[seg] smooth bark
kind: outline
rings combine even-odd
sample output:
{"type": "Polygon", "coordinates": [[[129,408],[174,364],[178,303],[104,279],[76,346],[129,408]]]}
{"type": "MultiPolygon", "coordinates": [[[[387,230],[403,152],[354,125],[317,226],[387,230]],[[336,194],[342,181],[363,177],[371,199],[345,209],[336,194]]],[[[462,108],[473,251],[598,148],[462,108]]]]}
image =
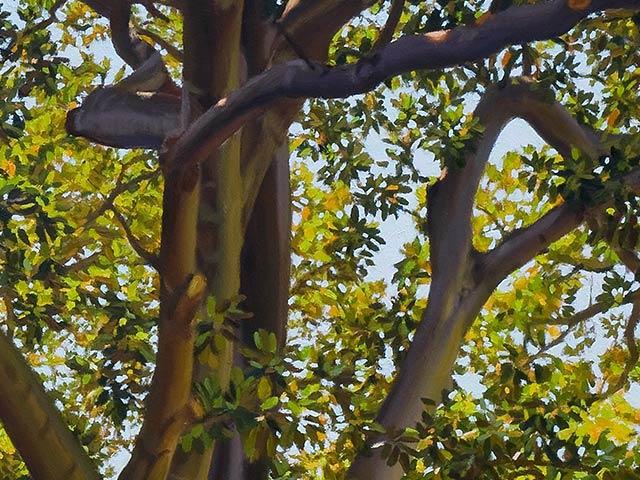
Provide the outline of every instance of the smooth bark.
{"type": "MultiPolygon", "coordinates": [[[[529,80],[525,79],[516,84],[490,90],[480,102],[475,113],[485,128],[473,151],[467,155],[464,169],[448,173],[428,191],[428,231],[430,240],[432,279],[427,306],[408,352],[380,411],[377,420],[391,436],[418,423],[425,408],[422,399],[426,398],[438,403],[442,393],[450,384],[451,371],[465,335],[487,299],[502,280],[582,223],[585,218],[586,206],[565,203],[553,209],[529,226],[513,233],[491,251],[481,254],[472,248],[471,223],[474,198],[489,155],[501,130],[512,118],[519,117],[528,122],[551,144],[562,152],[570,153],[574,147],[589,155],[597,155],[602,149],[597,133],[582,126],[559,104],[545,102],[541,91],[533,91],[529,80]]],[[[358,455],[347,475],[349,479],[391,480],[400,478],[403,473],[399,464],[390,467],[375,449],[372,456],[358,455]]],[[[619,179],[633,189],[640,188],[640,168],[619,179]]],[[[590,210],[597,211],[606,208],[608,202],[604,201],[590,210]]]]}
{"type": "Polygon", "coordinates": [[[72,434],[53,401],[45,391],[41,380],[27,363],[21,353],[4,333],[0,332],[0,409],[0,421],[25,462],[32,476],[39,480],[96,480],[100,478],[95,466],[76,437],[72,434]]]}

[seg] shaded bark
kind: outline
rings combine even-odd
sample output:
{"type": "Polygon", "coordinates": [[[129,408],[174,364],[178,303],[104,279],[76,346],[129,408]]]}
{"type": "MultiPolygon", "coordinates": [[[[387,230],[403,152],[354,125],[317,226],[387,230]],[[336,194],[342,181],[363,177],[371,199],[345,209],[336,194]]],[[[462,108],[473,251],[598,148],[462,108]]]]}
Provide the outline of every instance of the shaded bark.
{"type": "Polygon", "coordinates": [[[250,321],[243,323],[242,337],[245,344],[253,346],[253,333],[260,329],[275,333],[279,351],[283,348],[286,338],[286,323],[288,311],[290,272],[291,214],[288,147],[286,143],[275,156],[263,180],[245,234],[245,242],[242,255],[242,292],[247,298],[243,308],[254,315],[250,321]]]}
{"type": "Polygon", "coordinates": [[[180,99],[175,96],[159,93],[143,95],[110,87],[108,88],[98,88],[91,93],[79,108],[72,109],[67,115],[66,128],[69,134],[86,138],[98,144],[120,148],[142,148],[159,149],[167,137],[173,132],[178,132],[180,125],[180,99]]]}

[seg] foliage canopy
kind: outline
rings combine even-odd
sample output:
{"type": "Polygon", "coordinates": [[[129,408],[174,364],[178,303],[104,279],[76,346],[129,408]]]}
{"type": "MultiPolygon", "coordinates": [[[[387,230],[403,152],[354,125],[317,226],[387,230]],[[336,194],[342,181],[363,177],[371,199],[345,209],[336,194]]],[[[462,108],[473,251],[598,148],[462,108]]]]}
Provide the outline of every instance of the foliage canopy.
{"type": "Polygon", "coordinates": [[[638,332],[640,309],[638,234],[640,175],[640,2],[636,0],[467,1],[245,0],[111,0],[17,0],[0,5],[0,389],[0,476],[4,478],[69,479],[109,478],[118,473],[126,451],[132,453],[122,479],[448,479],[622,479],[640,476],[638,332]],[[503,128],[515,117],[526,121],[543,140],[489,157],[503,128]],[[397,245],[393,227],[411,224],[397,263],[380,273],[381,251],[397,245]]]}

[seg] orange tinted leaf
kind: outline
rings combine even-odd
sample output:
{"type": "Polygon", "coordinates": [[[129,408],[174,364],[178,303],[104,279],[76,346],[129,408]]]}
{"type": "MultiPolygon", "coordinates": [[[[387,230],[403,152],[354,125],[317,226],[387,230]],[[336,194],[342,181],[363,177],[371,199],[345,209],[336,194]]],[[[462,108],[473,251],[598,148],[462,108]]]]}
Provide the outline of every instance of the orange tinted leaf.
{"type": "Polygon", "coordinates": [[[507,50],[503,56],[502,59],[502,66],[505,67],[508,63],[512,56],[511,52],[507,50]]]}

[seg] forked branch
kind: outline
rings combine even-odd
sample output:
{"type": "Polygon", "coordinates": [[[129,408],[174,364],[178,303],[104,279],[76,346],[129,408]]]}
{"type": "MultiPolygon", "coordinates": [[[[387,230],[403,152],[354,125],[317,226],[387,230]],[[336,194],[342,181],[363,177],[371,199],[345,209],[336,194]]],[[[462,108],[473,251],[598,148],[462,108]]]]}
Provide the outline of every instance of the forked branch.
{"type": "Polygon", "coordinates": [[[276,100],[285,97],[309,97],[340,98],[369,91],[387,78],[413,70],[442,68],[483,59],[509,45],[556,37],[565,33],[589,14],[609,8],[640,8],[639,0],[594,0],[583,10],[572,10],[565,0],[555,0],[549,2],[513,7],[491,17],[482,23],[458,27],[452,30],[433,32],[423,35],[404,36],[389,44],[375,56],[363,59],[355,64],[332,68],[305,60],[297,60],[276,66],[251,80],[241,88],[220,101],[196,121],[181,137],[174,148],[173,157],[176,163],[201,162],[211,152],[248,121],[258,116],[276,100]]]}

